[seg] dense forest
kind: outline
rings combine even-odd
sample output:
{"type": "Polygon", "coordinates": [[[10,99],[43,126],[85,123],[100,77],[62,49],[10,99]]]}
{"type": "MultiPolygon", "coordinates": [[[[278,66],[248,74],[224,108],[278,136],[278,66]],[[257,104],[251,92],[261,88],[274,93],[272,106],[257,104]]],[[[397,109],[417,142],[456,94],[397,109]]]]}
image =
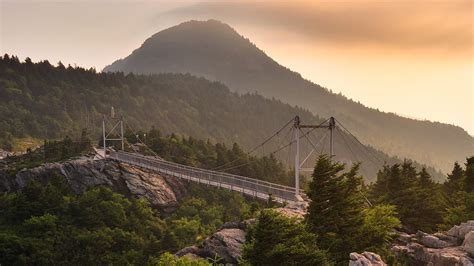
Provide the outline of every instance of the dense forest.
{"type": "MultiPolygon", "coordinates": [[[[31,137],[41,141],[45,139],[59,139],[64,137],[79,138],[84,129],[94,138],[100,134],[102,115],[110,113],[111,106],[115,108],[115,113],[125,115],[127,131],[145,130],[142,133],[155,126],[165,134],[174,133],[201,139],[208,139],[212,143],[221,142],[231,147],[235,143],[239,143],[245,152],[261,142],[297,114],[306,123],[321,123],[321,119],[302,109],[288,105],[274,99],[266,99],[256,94],[239,95],[228,90],[223,84],[184,74],[164,74],[147,76],[117,73],[98,73],[93,69],[88,70],[78,67],[65,66],[60,63],[54,67],[47,61],[33,63],[30,59],[20,62],[17,57],[5,55],[0,60],[0,148],[10,150],[18,138],[31,137]]],[[[385,162],[389,164],[402,163],[400,159],[388,156],[370,147],[348,147],[345,140],[351,137],[342,131],[335,139],[336,158],[349,164],[356,161],[366,162],[361,166],[361,171],[368,181],[374,181],[378,170],[385,162]],[[374,163],[374,154],[378,159],[374,163]]],[[[444,176],[432,168],[428,168],[429,173],[440,183],[444,180],[444,176]]],[[[274,155],[283,162],[288,162],[289,153],[274,155]]],[[[306,145],[302,151],[309,151],[310,147],[306,145]]],[[[268,157],[271,147],[267,148],[265,152],[268,157]]],[[[307,163],[314,163],[316,156],[307,163]]],[[[421,165],[414,163],[420,170],[421,165]]],[[[261,156],[264,150],[259,150],[261,156]]]]}
{"type": "Polygon", "coordinates": [[[302,78],[299,74],[280,65],[252,43],[228,25],[214,20],[207,21],[189,21],[159,32],[147,39],[142,45],[125,58],[117,61],[104,69],[104,71],[146,74],[159,73],[189,73],[225,83],[232,90],[240,93],[257,92],[266,97],[274,97],[286,103],[300,106],[322,117],[334,116],[347,125],[365,142],[390,155],[410,158],[435,167],[445,172],[449,171],[450,162],[462,160],[474,150],[474,138],[460,127],[435,122],[414,120],[372,109],[302,78]]]}
{"type": "MultiPolygon", "coordinates": [[[[474,157],[467,158],[463,166],[456,162],[444,185],[435,183],[425,169],[417,171],[408,160],[402,164],[387,165],[379,171],[376,182],[369,186],[363,185],[363,178],[359,172],[359,164],[348,166],[335,162],[323,154],[317,160],[311,179],[305,188],[311,201],[304,219],[290,218],[272,210],[265,209],[276,205],[271,201],[267,203],[248,200],[237,193],[190,184],[188,196],[181,200],[179,207],[173,214],[165,217],[155,210],[143,199],[123,196],[103,187],[94,187],[80,195],[73,194],[62,176],[55,173],[48,185],[31,182],[22,190],[12,193],[0,195],[0,262],[7,264],[113,264],[168,265],[210,265],[212,261],[194,261],[174,258],[171,254],[184,247],[199,243],[226,222],[256,218],[256,222],[249,228],[243,252],[243,263],[254,265],[274,265],[282,261],[289,262],[299,265],[328,265],[346,263],[350,252],[370,250],[382,255],[388,263],[403,262],[388,251],[396,229],[412,232],[420,230],[427,232],[450,228],[454,225],[474,218],[474,157]]],[[[180,138],[174,135],[162,136],[156,129],[150,133],[150,148],[166,159],[203,167],[212,167],[223,162],[233,161],[236,157],[249,163],[246,167],[231,169],[240,174],[246,171],[255,171],[259,178],[265,179],[274,174],[281,175],[283,183],[287,181],[282,165],[274,158],[244,155],[236,143],[231,149],[222,144],[212,145],[206,141],[189,138],[180,138]]],[[[41,149],[8,160],[18,160],[24,164],[29,156],[39,161],[42,154],[44,161],[64,160],[87,152],[91,144],[85,133],[81,141],[73,142],[67,137],[62,141],[46,142],[41,149]]],[[[134,135],[128,134],[129,143],[133,143],[134,135]]],[[[139,147],[145,150],[145,146],[134,144],[139,147]]]]}
{"type": "Polygon", "coordinates": [[[52,178],[49,184],[45,186],[32,181],[22,190],[15,193],[0,195],[0,263],[7,265],[102,265],[106,264],[161,265],[160,260],[167,260],[165,252],[175,252],[184,247],[198,243],[213,232],[226,221],[237,221],[251,217],[264,206],[260,203],[250,202],[237,193],[191,185],[188,196],[182,200],[180,206],[172,216],[164,218],[143,199],[127,198],[104,187],[92,188],[80,195],[73,194],[61,175],[52,178]]]}
{"type": "Polygon", "coordinates": [[[446,184],[436,184],[425,170],[417,172],[410,163],[397,164],[380,169],[377,181],[373,186],[365,187],[358,171],[359,165],[355,164],[346,171],[346,166],[331,160],[326,156],[320,156],[315,166],[312,178],[306,191],[311,200],[303,221],[286,218],[270,209],[261,212],[254,227],[249,231],[244,249],[244,258],[253,265],[278,265],[282,260],[292,265],[340,265],[347,264],[349,252],[371,251],[380,254],[389,265],[411,265],[403,258],[394,256],[389,250],[390,244],[395,235],[393,228],[409,232],[445,230],[464,221],[474,219],[474,157],[467,158],[464,168],[456,162],[446,184]],[[366,192],[372,203],[364,196],[366,192]]]}

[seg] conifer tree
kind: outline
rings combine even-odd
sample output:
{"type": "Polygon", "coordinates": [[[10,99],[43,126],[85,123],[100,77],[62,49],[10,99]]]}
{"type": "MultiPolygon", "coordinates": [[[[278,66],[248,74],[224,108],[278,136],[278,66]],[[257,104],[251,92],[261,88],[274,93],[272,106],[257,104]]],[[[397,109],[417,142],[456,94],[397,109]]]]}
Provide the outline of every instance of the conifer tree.
{"type": "Polygon", "coordinates": [[[429,232],[435,231],[437,224],[442,221],[442,212],[446,206],[444,197],[441,190],[441,186],[435,183],[424,167],[418,174],[411,161],[406,161],[401,165],[396,164],[391,167],[385,166],[383,170],[379,171],[376,183],[371,187],[371,197],[375,203],[386,203],[396,205],[398,215],[405,229],[411,231],[421,230],[429,232]]]}
{"type": "Polygon", "coordinates": [[[411,223],[419,230],[430,232],[436,231],[437,225],[442,222],[442,213],[446,207],[445,200],[441,192],[441,186],[433,181],[424,167],[418,174],[418,184],[414,189],[418,198],[411,204],[411,208],[417,212],[416,216],[406,218],[407,223],[411,223]]]}
{"type": "Polygon", "coordinates": [[[469,193],[473,193],[474,191],[474,156],[473,156],[466,159],[465,170],[464,190],[469,193]]]}
{"type": "Polygon", "coordinates": [[[252,265],[328,265],[329,263],[326,253],[318,248],[316,235],[307,231],[302,221],[295,218],[289,218],[273,210],[263,210],[259,216],[255,225],[251,228],[247,234],[243,252],[243,258],[252,265]]]}
{"type": "Polygon", "coordinates": [[[464,170],[458,163],[455,163],[452,173],[448,176],[448,180],[444,185],[446,193],[448,193],[449,205],[443,216],[443,222],[439,225],[439,229],[446,230],[459,223],[474,219],[474,156],[473,156],[466,159],[465,168],[464,170]]]}
{"type": "Polygon", "coordinates": [[[447,180],[444,184],[444,188],[446,192],[448,195],[462,190],[464,179],[464,171],[461,166],[458,162],[455,162],[454,165],[452,172],[447,176],[447,180]]]}
{"type": "Polygon", "coordinates": [[[311,200],[307,213],[306,219],[310,230],[320,236],[320,245],[334,255],[338,261],[342,261],[346,260],[349,253],[353,251],[357,246],[357,238],[360,234],[363,222],[363,200],[360,190],[362,183],[362,179],[357,174],[359,164],[354,165],[347,173],[341,173],[344,169],[344,165],[334,162],[327,156],[323,154],[318,160],[313,173],[313,179],[309,184],[309,190],[308,195],[311,200]]]}

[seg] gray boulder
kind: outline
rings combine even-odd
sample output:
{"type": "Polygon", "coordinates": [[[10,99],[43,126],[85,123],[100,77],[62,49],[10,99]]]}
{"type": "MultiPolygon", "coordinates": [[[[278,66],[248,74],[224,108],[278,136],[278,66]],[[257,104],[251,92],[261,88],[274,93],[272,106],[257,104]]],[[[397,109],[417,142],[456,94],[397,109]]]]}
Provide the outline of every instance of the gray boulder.
{"type": "Polygon", "coordinates": [[[209,238],[204,241],[202,249],[204,253],[208,255],[208,257],[212,258],[216,257],[221,258],[223,263],[228,264],[237,264],[240,259],[242,255],[242,246],[245,241],[246,232],[242,230],[237,228],[231,228],[229,229],[223,229],[217,232],[209,238]]]}
{"type": "Polygon", "coordinates": [[[446,242],[438,238],[437,236],[428,234],[421,231],[418,231],[416,235],[419,240],[425,247],[434,248],[443,248],[449,246],[449,243],[446,242]]]}
{"type": "Polygon", "coordinates": [[[404,258],[408,258],[411,264],[420,265],[438,265],[442,266],[446,265],[469,266],[474,266],[473,252],[474,232],[469,230],[473,224],[471,221],[454,227],[445,233],[441,232],[433,234],[428,234],[420,231],[413,235],[404,233],[400,233],[396,244],[392,246],[391,250],[397,255],[404,258]],[[460,245],[464,241],[464,245],[460,245]]]}
{"type": "Polygon", "coordinates": [[[472,256],[474,257],[474,231],[469,231],[465,236],[462,247],[467,252],[472,256]]]}
{"type": "Polygon", "coordinates": [[[246,227],[246,223],[242,222],[243,223],[226,223],[223,228],[216,232],[211,236],[205,239],[199,247],[195,246],[187,247],[177,252],[175,255],[179,257],[192,256],[198,256],[202,258],[219,259],[219,263],[222,263],[226,265],[237,265],[242,255],[242,247],[245,241],[246,232],[242,229],[246,227]],[[230,227],[234,226],[234,228],[230,227]]]}
{"type": "Polygon", "coordinates": [[[462,240],[463,238],[464,240],[465,235],[471,231],[474,231],[474,220],[469,220],[468,222],[462,223],[451,228],[446,234],[457,238],[462,240]]]}
{"type": "Polygon", "coordinates": [[[350,257],[349,266],[383,266],[387,265],[381,258],[379,255],[371,252],[364,252],[361,254],[355,252],[351,253],[350,252],[350,257]]]}

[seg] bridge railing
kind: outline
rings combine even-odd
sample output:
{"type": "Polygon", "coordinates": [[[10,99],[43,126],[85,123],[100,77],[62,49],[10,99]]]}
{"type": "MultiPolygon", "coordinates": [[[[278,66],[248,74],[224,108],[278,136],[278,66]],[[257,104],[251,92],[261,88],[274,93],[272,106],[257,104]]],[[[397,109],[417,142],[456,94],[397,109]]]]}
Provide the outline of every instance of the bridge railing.
{"type": "Polygon", "coordinates": [[[155,170],[161,173],[197,182],[225,188],[261,198],[268,198],[269,194],[283,201],[296,201],[294,188],[282,185],[260,180],[232,174],[198,168],[184,165],[132,153],[110,151],[109,158],[146,168],[155,170]]]}

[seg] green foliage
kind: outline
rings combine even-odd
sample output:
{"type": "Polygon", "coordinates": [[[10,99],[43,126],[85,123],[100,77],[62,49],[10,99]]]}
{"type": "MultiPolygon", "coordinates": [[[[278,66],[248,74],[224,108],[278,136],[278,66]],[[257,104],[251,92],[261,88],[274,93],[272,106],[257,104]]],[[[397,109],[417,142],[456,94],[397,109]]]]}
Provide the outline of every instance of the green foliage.
{"type": "Polygon", "coordinates": [[[467,158],[465,166],[465,172],[464,187],[463,187],[466,192],[470,193],[474,193],[474,156],[467,158]]]}
{"type": "Polygon", "coordinates": [[[136,199],[128,199],[105,188],[100,187],[91,189],[78,196],[72,195],[61,177],[53,177],[51,181],[46,187],[32,181],[21,191],[0,197],[0,236],[2,244],[0,250],[0,263],[15,264],[19,263],[34,264],[143,264],[149,256],[160,251],[159,240],[164,232],[165,224],[157,217],[144,200],[136,199]]]}
{"type": "Polygon", "coordinates": [[[294,218],[289,218],[273,210],[265,210],[260,213],[255,225],[248,232],[246,238],[246,243],[243,250],[243,259],[253,265],[328,265],[329,261],[325,252],[318,248],[316,235],[308,232],[301,220],[294,218]]]}
{"type": "Polygon", "coordinates": [[[401,224],[396,217],[395,207],[390,205],[377,205],[369,208],[364,203],[362,178],[358,174],[358,164],[353,165],[348,171],[344,171],[345,166],[333,161],[327,156],[320,156],[314,169],[313,178],[309,185],[308,195],[311,201],[305,218],[309,230],[319,236],[319,246],[328,251],[337,263],[346,263],[350,252],[374,251],[386,254],[388,243],[392,237],[392,230],[401,224]]]}
{"type": "Polygon", "coordinates": [[[401,224],[399,219],[397,218],[396,207],[392,205],[384,204],[380,204],[363,210],[363,223],[361,236],[358,240],[359,242],[359,246],[364,247],[365,250],[369,250],[383,256],[388,256],[387,245],[392,241],[395,234],[393,231],[394,228],[399,228],[401,224]]]}
{"type": "Polygon", "coordinates": [[[454,226],[467,221],[474,219],[474,193],[469,193],[462,191],[452,194],[451,202],[449,206],[445,211],[443,215],[443,222],[438,227],[442,230],[448,230],[454,226]]]}
{"type": "Polygon", "coordinates": [[[386,165],[378,174],[376,183],[371,188],[371,197],[374,202],[391,204],[396,206],[399,218],[407,230],[412,231],[421,230],[427,232],[432,232],[436,230],[438,224],[442,222],[443,211],[446,207],[445,198],[443,194],[441,185],[433,182],[429,174],[423,169],[418,173],[410,161],[405,161],[402,165],[396,164],[390,167],[386,165]]]}
{"type": "Polygon", "coordinates": [[[229,144],[236,142],[248,148],[262,141],[254,136],[266,137],[269,133],[280,127],[283,122],[298,114],[306,121],[315,123],[321,120],[307,111],[253,94],[240,95],[232,93],[223,84],[188,75],[178,74],[164,74],[148,76],[118,73],[98,73],[93,69],[86,69],[78,67],[53,66],[47,61],[32,63],[20,62],[17,57],[5,55],[0,60],[0,144],[7,145],[12,143],[12,137],[30,136],[42,139],[57,139],[66,136],[79,137],[82,128],[87,128],[93,136],[99,136],[103,114],[109,114],[112,105],[115,109],[116,113],[126,115],[127,126],[138,129],[158,126],[167,134],[174,132],[199,138],[210,138],[213,142],[220,141],[229,144]]]}
{"type": "Polygon", "coordinates": [[[456,162],[451,173],[448,176],[448,180],[444,185],[444,189],[447,195],[447,202],[448,206],[445,211],[443,217],[443,221],[439,224],[439,228],[443,230],[450,229],[452,226],[457,225],[468,220],[474,220],[474,190],[471,188],[474,177],[474,156],[466,159],[465,170],[456,162]]]}
{"type": "Polygon", "coordinates": [[[174,252],[186,246],[194,244],[211,234],[226,221],[243,219],[251,217],[250,205],[241,195],[227,191],[191,185],[189,194],[175,214],[163,221],[144,199],[127,198],[104,187],[92,188],[80,195],[72,194],[63,177],[56,174],[46,186],[32,181],[21,191],[0,195],[0,264],[79,264],[83,265],[110,264],[142,264],[164,265],[159,263],[171,262],[175,265],[209,265],[204,261],[191,262],[186,259],[175,259],[169,261],[170,256],[155,257],[166,251],[174,252]],[[224,208],[222,204],[226,204],[228,208],[224,208]]]}
{"type": "Polygon", "coordinates": [[[344,170],[344,165],[332,161],[329,157],[324,155],[319,158],[313,172],[313,179],[309,185],[308,196],[311,200],[306,217],[309,229],[320,237],[320,246],[326,249],[335,256],[337,261],[347,260],[347,254],[355,250],[358,241],[354,236],[359,235],[363,219],[362,213],[363,205],[363,198],[360,192],[362,181],[361,177],[357,176],[358,165],[354,165],[347,173],[339,173],[344,170]]]}
{"type": "Polygon", "coordinates": [[[210,189],[201,185],[190,184],[189,189],[189,195],[184,198],[179,207],[166,221],[167,225],[173,233],[166,236],[171,246],[166,250],[176,251],[182,248],[199,242],[214,232],[227,221],[241,221],[255,216],[258,211],[263,207],[261,203],[255,201],[251,203],[240,194],[226,190],[214,189],[210,189]]]}
{"type": "Polygon", "coordinates": [[[86,130],[83,130],[79,141],[74,141],[67,136],[63,140],[57,141],[52,141],[44,140],[43,144],[40,148],[33,150],[28,149],[27,153],[21,155],[8,157],[4,159],[7,170],[13,174],[22,169],[35,167],[47,162],[56,162],[68,159],[89,153],[92,148],[90,139],[86,130]]]}
{"type": "Polygon", "coordinates": [[[178,258],[171,254],[167,252],[158,257],[159,258],[151,258],[148,263],[148,265],[153,266],[208,266],[212,265],[212,264],[202,259],[193,259],[182,257],[183,258],[178,258]]]}
{"type": "Polygon", "coordinates": [[[463,189],[464,183],[464,171],[457,161],[455,163],[452,172],[448,175],[447,180],[444,184],[444,188],[447,194],[456,193],[454,192],[460,191],[463,189]]]}

